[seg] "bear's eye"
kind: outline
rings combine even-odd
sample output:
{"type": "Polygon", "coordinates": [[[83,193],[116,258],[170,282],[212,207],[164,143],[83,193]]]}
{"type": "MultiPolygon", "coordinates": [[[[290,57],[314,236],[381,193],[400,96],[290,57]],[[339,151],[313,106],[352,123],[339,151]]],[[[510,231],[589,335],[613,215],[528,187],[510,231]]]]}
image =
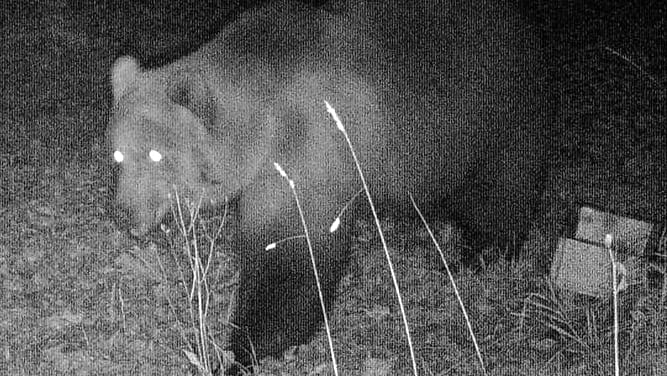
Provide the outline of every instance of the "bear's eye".
{"type": "Polygon", "coordinates": [[[160,162],[162,158],[162,154],[159,152],[155,150],[150,150],[149,154],[149,158],[154,162],[160,162]]]}
{"type": "Polygon", "coordinates": [[[113,156],[114,160],[118,163],[119,163],[123,162],[124,158],[124,157],[123,153],[118,150],[116,150],[115,152],[114,150],[113,156]]]}

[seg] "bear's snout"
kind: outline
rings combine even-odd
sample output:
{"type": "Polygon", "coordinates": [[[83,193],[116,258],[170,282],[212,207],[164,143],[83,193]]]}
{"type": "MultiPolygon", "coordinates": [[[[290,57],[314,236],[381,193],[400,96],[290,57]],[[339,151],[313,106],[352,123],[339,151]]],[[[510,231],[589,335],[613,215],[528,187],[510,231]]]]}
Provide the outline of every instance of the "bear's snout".
{"type": "MultiPolygon", "coordinates": [[[[170,204],[168,200],[160,200],[157,196],[153,195],[146,197],[142,195],[134,195],[125,197],[122,194],[117,196],[113,208],[113,219],[118,228],[134,237],[142,237],[156,229],[170,210],[170,204]]],[[[124,192],[120,188],[119,192],[124,192]]]]}
{"type": "MultiPolygon", "coordinates": [[[[114,223],[121,231],[126,232],[130,234],[135,237],[140,233],[136,229],[136,225],[132,211],[130,207],[119,202],[116,199],[111,206],[112,212],[112,218],[114,223]]],[[[140,235],[144,235],[144,233],[140,235]]]]}

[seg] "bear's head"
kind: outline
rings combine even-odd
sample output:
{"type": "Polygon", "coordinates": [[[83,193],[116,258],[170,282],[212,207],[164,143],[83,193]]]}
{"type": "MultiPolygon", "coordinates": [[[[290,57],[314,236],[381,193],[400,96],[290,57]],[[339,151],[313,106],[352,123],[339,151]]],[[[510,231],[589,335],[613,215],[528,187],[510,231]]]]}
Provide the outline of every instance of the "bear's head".
{"type": "Polygon", "coordinates": [[[119,165],[116,190],[116,203],[128,213],[131,233],[136,236],[143,235],[159,224],[179,197],[181,205],[201,203],[203,207],[221,203],[237,193],[251,179],[267,150],[265,143],[270,137],[262,132],[269,118],[249,104],[254,102],[246,95],[231,93],[238,90],[218,82],[218,90],[209,89],[211,82],[199,78],[205,76],[205,72],[185,66],[171,65],[153,70],[143,70],[134,58],[122,57],[116,61],[112,73],[114,104],[109,133],[114,160],[119,165]]]}
{"type": "Polygon", "coordinates": [[[116,202],[130,214],[131,234],[136,235],[143,235],[156,225],[170,210],[171,200],[176,193],[185,197],[193,197],[194,191],[205,190],[202,180],[198,175],[205,166],[196,166],[197,160],[192,154],[197,150],[191,146],[202,131],[202,122],[194,113],[174,100],[160,81],[147,72],[143,72],[136,61],[130,58],[120,58],[113,67],[112,80],[114,100],[113,114],[109,134],[113,151],[113,157],[119,168],[116,192],[116,202]]]}

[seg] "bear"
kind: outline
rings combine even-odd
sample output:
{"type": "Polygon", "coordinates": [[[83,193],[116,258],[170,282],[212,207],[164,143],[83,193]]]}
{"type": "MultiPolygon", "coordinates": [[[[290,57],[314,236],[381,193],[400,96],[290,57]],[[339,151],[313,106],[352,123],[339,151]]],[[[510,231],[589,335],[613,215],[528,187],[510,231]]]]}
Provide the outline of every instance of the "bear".
{"type": "Polygon", "coordinates": [[[111,71],[113,106],[108,135],[119,167],[115,191],[115,203],[129,215],[130,234],[141,237],[154,229],[168,215],[172,191],[213,208],[228,199],[234,202],[238,213],[238,247],[240,275],[230,346],[240,364],[249,365],[254,357],[279,356],[286,348],[309,341],[323,321],[306,241],[300,236],[304,231],[290,188],[273,167],[278,162],[295,182],[311,240],[327,309],[330,313],[337,287],[348,266],[353,219],[368,214],[367,203],[358,198],[340,219],[340,227],[331,233],[331,225],[362,185],[344,137],[326,112],[325,101],[335,108],[347,130],[374,199],[385,212],[411,213],[409,193],[427,213],[455,219],[473,238],[491,242],[525,234],[542,186],[546,147],[542,106],[543,88],[536,77],[537,56],[534,38],[524,33],[514,8],[494,2],[440,1],[393,1],[312,7],[293,1],[281,1],[252,8],[242,13],[196,51],[157,68],[144,69],[134,57],[118,57],[111,71]],[[273,250],[265,247],[283,239],[273,250]]]}

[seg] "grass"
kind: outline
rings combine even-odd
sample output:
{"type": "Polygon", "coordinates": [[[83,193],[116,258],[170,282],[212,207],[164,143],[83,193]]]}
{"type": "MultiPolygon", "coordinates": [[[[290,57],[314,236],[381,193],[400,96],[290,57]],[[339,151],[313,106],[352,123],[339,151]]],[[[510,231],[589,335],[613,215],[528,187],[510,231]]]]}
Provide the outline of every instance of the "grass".
{"type": "MultiPolygon", "coordinates": [[[[192,346],[199,332],[189,324],[193,310],[185,292],[175,259],[182,265],[190,265],[182,254],[174,258],[170,251],[183,249],[169,244],[131,242],[113,228],[101,212],[100,197],[107,194],[104,184],[95,178],[94,163],[87,166],[74,163],[56,169],[46,168],[30,198],[11,200],[1,213],[7,224],[0,231],[5,295],[2,306],[4,366],[13,374],[63,374],[76,371],[103,374],[181,374],[189,366],[182,349],[197,353],[192,346]],[[176,318],[187,323],[180,332],[176,318]],[[167,297],[175,297],[170,307],[167,297]]],[[[613,369],[613,306],[611,302],[586,299],[555,289],[527,260],[494,263],[475,273],[464,269],[454,275],[490,374],[549,375],[608,375],[613,369]]],[[[479,366],[450,284],[444,283],[441,262],[417,223],[381,220],[401,286],[420,374],[479,374],[479,366]]],[[[387,370],[383,374],[412,373],[400,316],[395,308],[394,293],[376,233],[359,225],[350,274],[343,281],[330,324],[341,374],[366,375],[373,369],[387,370]]],[[[663,285],[656,290],[641,282],[619,296],[619,360],[624,374],[658,374],[667,367],[665,352],[667,329],[661,298],[665,293],[663,285]]],[[[266,360],[261,364],[266,373],[308,374],[331,362],[326,337],[320,336],[301,348],[298,358],[285,362],[266,360]]],[[[221,267],[213,270],[209,309],[210,333],[222,343],[234,270],[221,267]]],[[[445,248],[458,246],[447,223],[433,223],[434,235],[445,248]]],[[[24,181],[35,170],[13,165],[14,185],[24,181]]],[[[208,250],[205,240],[199,251],[208,250]]]]}

